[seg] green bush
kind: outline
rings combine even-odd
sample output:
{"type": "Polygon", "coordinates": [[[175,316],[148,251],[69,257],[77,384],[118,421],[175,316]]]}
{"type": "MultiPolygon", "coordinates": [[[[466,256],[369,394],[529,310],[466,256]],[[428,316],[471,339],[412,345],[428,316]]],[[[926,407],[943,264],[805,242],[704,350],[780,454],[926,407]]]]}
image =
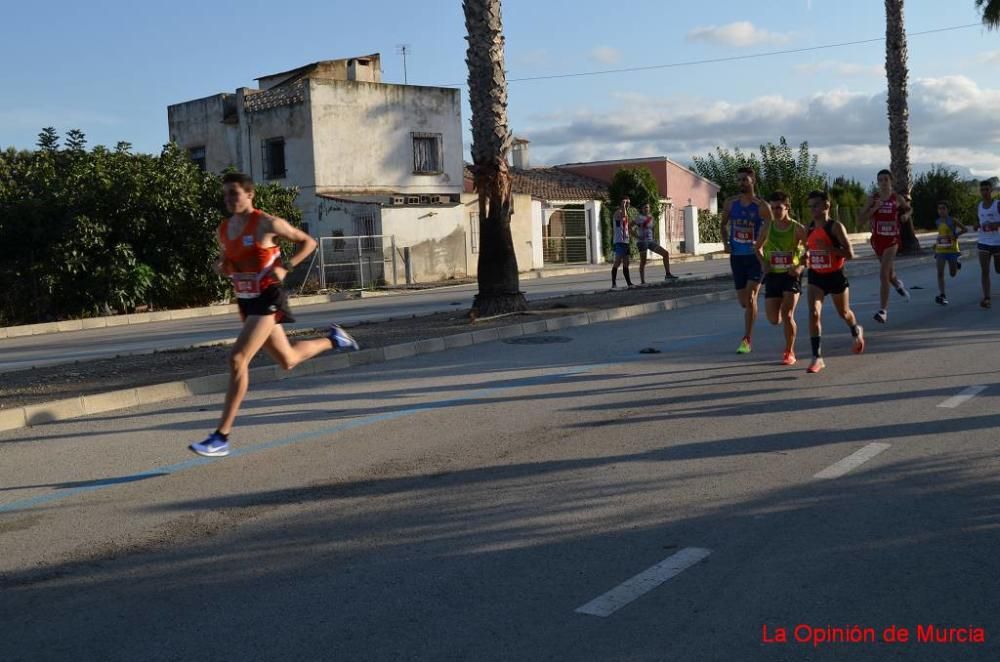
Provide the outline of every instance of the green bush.
{"type": "MultiPolygon", "coordinates": [[[[649,169],[642,167],[620,169],[615,173],[609,186],[609,199],[602,209],[601,224],[603,249],[606,260],[613,260],[613,233],[612,220],[614,211],[619,208],[622,200],[628,196],[630,202],[629,218],[632,222],[638,216],[638,212],[645,204],[649,204],[654,218],[654,236],[658,236],[659,226],[661,216],[660,197],[656,181],[649,169]]],[[[638,253],[633,241],[630,240],[630,252],[633,257],[637,257],[638,253]]]]}
{"type": "Polygon", "coordinates": [[[914,228],[936,229],[937,205],[938,201],[946,201],[949,205],[950,215],[963,224],[970,225],[976,222],[976,204],[979,199],[977,180],[963,181],[956,170],[950,169],[942,165],[936,165],[916,178],[912,191],[913,215],[914,228]]]}
{"type": "MultiPolygon", "coordinates": [[[[135,154],[128,143],[120,143],[112,150],[99,146],[87,151],[85,135],[76,130],[68,132],[63,148],[54,129],[48,128],[40,134],[37,151],[0,151],[0,241],[7,248],[0,257],[0,282],[12,284],[0,290],[0,326],[134,311],[140,305],[163,308],[203,305],[230,296],[229,284],[210,269],[218,251],[215,229],[225,213],[220,176],[202,171],[176,145],[167,145],[159,155],[135,154]]],[[[272,185],[258,187],[257,206],[299,225],[302,216],[293,203],[298,190],[272,185]]]]}
{"type": "Polygon", "coordinates": [[[712,213],[707,210],[699,210],[698,220],[699,238],[699,243],[722,243],[721,222],[721,214],[716,213],[712,213]]]}

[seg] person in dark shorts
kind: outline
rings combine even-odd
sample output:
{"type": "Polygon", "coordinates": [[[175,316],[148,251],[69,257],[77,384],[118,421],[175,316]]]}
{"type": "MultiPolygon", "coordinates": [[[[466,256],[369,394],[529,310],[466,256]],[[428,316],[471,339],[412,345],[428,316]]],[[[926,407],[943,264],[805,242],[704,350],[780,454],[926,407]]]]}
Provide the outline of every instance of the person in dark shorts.
{"type": "Polygon", "coordinates": [[[801,280],[805,267],[804,258],[807,233],[804,227],[789,216],[789,195],[782,191],[776,191],[768,198],[773,219],[765,224],[756,246],[757,255],[764,273],[766,319],[773,325],[784,324],[785,348],[782,360],[782,365],[794,365],[797,361],[794,350],[797,328],[794,315],[801,291],[801,280]]]}
{"type": "Polygon", "coordinates": [[[619,266],[622,266],[624,278],[629,289],[633,286],[629,272],[630,234],[630,227],[629,209],[630,199],[626,197],[622,199],[620,208],[614,212],[612,219],[613,227],[613,247],[615,256],[612,269],[612,289],[617,289],[617,275],[619,266]]]}
{"type": "Polygon", "coordinates": [[[981,283],[983,295],[980,306],[987,309],[991,307],[991,283],[990,264],[992,260],[995,272],[1000,273],[1000,201],[993,199],[993,185],[991,180],[982,180],[980,184],[981,201],[977,203],[978,235],[977,250],[981,271],[981,283]]]}
{"type": "Polygon", "coordinates": [[[812,219],[806,241],[808,250],[808,296],[810,311],[809,325],[812,350],[812,361],[807,369],[807,373],[817,373],[825,368],[821,345],[821,317],[823,301],[826,296],[830,296],[838,313],[848,326],[854,339],[853,351],[859,355],[865,348],[864,332],[849,304],[849,283],[844,272],[845,260],[854,259],[855,254],[842,224],[829,218],[830,204],[828,193],[822,191],[812,191],[807,198],[812,219]]]}
{"type": "Polygon", "coordinates": [[[213,267],[219,273],[228,276],[233,284],[244,326],[230,353],[230,382],[218,427],[205,440],[188,446],[196,454],[211,457],[225,456],[230,452],[228,438],[249,384],[249,363],[262,348],[283,367],[288,369],[330,349],[358,350],[358,343],[338,325],[331,324],[328,337],[290,343],[282,324],[294,321],[282,283],[288,271],[306,259],[316,248],[316,240],[282,219],[267,214],[253,207],[254,182],[249,176],[239,173],[227,173],[223,179],[224,201],[231,215],[220,223],[217,234],[222,254],[213,267]],[[285,263],[281,262],[278,238],[298,243],[299,249],[285,263]]]}
{"type": "Polygon", "coordinates": [[[757,298],[763,274],[755,249],[764,221],[771,219],[770,209],[766,202],[755,195],[755,171],[749,167],[741,167],[738,172],[738,183],[741,193],[724,202],[721,218],[721,227],[724,249],[730,256],[731,267],[740,305],[744,310],[744,334],[736,353],[745,354],[752,352],[751,341],[753,326],[758,314],[757,298]]]}
{"type": "Polygon", "coordinates": [[[643,205],[633,227],[640,259],[639,270],[641,284],[645,284],[645,271],[647,260],[647,250],[662,257],[665,273],[664,282],[670,282],[678,278],[670,272],[669,252],[658,244],[654,239],[653,233],[654,227],[654,218],[651,212],[651,207],[648,203],[643,205]]]}

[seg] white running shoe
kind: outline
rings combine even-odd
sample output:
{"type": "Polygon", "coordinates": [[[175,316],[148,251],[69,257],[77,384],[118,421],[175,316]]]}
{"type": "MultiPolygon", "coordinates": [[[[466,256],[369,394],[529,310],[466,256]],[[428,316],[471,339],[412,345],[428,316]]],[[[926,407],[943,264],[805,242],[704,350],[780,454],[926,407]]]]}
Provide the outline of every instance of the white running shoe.
{"type": "Polygon", "coordinates": [[[359,351],[359,344],[343,328],[336,324],[331,324],[328,337],[331,341],[336,349],[340,351],[359,351]]]}

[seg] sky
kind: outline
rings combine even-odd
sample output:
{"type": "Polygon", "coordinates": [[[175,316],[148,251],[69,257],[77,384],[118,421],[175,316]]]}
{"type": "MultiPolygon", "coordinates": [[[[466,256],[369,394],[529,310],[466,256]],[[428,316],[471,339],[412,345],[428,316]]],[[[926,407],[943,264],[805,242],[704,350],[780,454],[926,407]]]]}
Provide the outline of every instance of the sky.
{"type": "MultiPolygon", "coordinates": [[[[884,3],[873,0],[800,0],[680,2],[657,0],[532,0],[507,0],[503,5],[511,129],[530,141],[533,166],[590,160],[666,156],[685,164],[717,147],[751,149],[784,135],[793,146],[807,140],[823,171],[870,180],[888,161],[883,41],[759,57],[745,57],[884,37],[884,3]],[[522,79],[632,68],[646,70],[531,80],[522,79]]],[[[158,152],[167,138],[167,105],[255,84],[255,78],[315,61],[381,52],[384,82],[403,82],[403,65],[398,46],[406,43],[408,83],[462,87],[466,79],[464,20],[460,0],[290,0],[280,3],[245,0],[146,2],[111,0],[28,2],[1,0],[6,29],[1,45],[0,147],[32,148],[42,127],[84,130],[91,145],[129,141],[137,151],[158,152]]],[[[940,162],[980,177],[1000,175],[1000,34],[977,26],[919,35],[914,33],[979,23],[973,0],[907,0],[906,21],[909,37],[911,158],[917,169],[940,162]]],[[[468,153],[468,104],[463,112],[468,153]]]]}

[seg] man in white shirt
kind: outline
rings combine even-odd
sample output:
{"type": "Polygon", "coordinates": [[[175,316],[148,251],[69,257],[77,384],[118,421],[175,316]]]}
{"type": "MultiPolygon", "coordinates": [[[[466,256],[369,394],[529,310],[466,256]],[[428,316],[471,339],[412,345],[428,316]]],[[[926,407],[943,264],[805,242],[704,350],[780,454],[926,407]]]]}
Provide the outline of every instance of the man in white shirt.
{"type": "Polygon", "coordinates": [[[984,308],[991,308],[991,285],[990,262],[992,258],[996,272],[1000,274],[1000,201],[992,199],[993,185],[991,180],[983,180],[980,184],[981,201],[977,205],[977,213],[979,226],[978,243],[978,255],[981,268],[981,279],[983,295],[980,305],[984,308]]]}

